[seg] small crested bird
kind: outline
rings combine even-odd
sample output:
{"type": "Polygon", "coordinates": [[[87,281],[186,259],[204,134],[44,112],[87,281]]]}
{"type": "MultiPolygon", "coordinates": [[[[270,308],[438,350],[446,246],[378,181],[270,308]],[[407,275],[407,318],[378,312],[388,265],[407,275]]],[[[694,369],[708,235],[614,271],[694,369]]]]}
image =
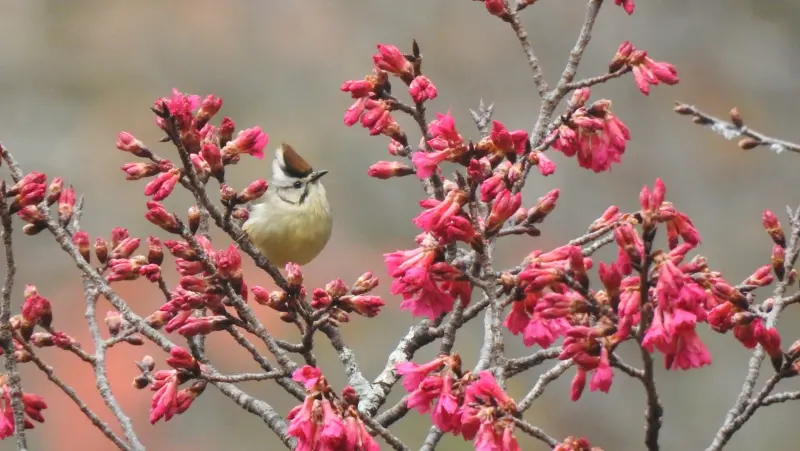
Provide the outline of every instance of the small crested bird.
{"type": "Polygon", "coordinates": [[[326,191],[320,180],[329,171],[325,170],[315,171],[289,144],[282,143],[276,154],[272,164],[272,179],[263,197],[263,201],[252,208],[249,218],[242,227],[249,239],[273,264],[283,267],[289,262],[304,265],[313,260],[323,249],[331,236],[333,219],[330,205],[326,197],[326,191]]]}

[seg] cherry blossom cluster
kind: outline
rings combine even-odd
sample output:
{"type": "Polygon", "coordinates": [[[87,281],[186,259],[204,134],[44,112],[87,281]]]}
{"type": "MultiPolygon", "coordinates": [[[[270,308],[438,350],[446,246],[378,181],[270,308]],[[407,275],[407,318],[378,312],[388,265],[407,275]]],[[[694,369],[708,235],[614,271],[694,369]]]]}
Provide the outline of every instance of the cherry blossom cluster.
{"type": "Polygon", "coordinates": [[[403,376],[403,386],[409,393],[407,407],[416,409],[420,413],[430,412],[433,424],[443,432],[462,436],[466,440],[475,441],[475,448],[479,450],[492,449],[507,451],[519,451],[520,448],[514,435],[515,418],[518,414],[516,404],[499,385],[490,371],[482,371],[474,377],[471,372],[462,370],[460,357],[456,354],[443,355],[432,361],[422,365],[406,362],[397,366],[397,372],[403,376]]]}
{"type": "MultiPolygon", "coordinates": [[[[124,227],[115,227],[107,234],[91,234],[79,226],[83,202],[63,179],[22,171],[7,149],[0,147],[11,181],[0,180],[0,218],[7,270],[0,307],[0,351],[5,357],[7,374],[0,375],[0,439],[13,436],[25,450],[25,430],[44,420],[45,399],[23,390],[17,365],[31,363],[43,371],[120,450],[145,450],[110,391],[105,356],[114,346],[153,343],[167,355],[157,370],[158,357],[143,355],[133,387],[151,392],[149,418],[151,424],[186,413],[207,389],[216,388],[240,407],[262,418],[288,448],[303,451],[378,451],[384,443],[398,451],[409,448],[387,428],[411,411],[430,416],[431,427],[422,448],[431,451],[444,433],[470,441],[477,451],[519,451],[518,435],[528,434],[556,451],[603,451],[582,437],[553,438],[523,417],[551,379],[571,374],[570,399],[578,403],[586,389],[608,393],[619,372],[641,381],[646,393],[645,446],[657,451],[663,412],[652,367],[659,353],[667,370],[691,370],[712,364],[712,357],[699,332],[704,328],[732,336],[743,348],[754,349],[743,390],[709,449],[718,451],[759,407],[800,397],[800,393],[770,394],[782,379],[800,375],[800,339],[788,347],[775,326],[779,314],[789,304],[800,303],[800,294],[785,294],[798,280],[794,266],[800,252],[800,210],[790,214],[791,233],[785,232],[775,212],[765,210],[760,220],[772,243],[770,258],[740,283],[731,282],[698,253],[702,238],[689,215],[668,200],[662,179],[640,189],[638,208],[627,212],[612,204],[581,236],[555,248],[543,248],[528,238],[541,236],[554,209],[565,202],[557,188],[530,198],[522,194],[528,178],[554,175],[559,157],[595,173],[612,171],[632,143],[631,133],[608,98],[590,101],[593,86],[630,74],[639,91],[648,96],[652,86],[678,84],[678,70],[626,41],[620,45],[603,75],[574,80],[602,1],[588,0],[586,20],[557,84],[549,85],[518,15],[537,0],[476,0],[519,40],[542,100],[540,115],[530,132],[505,126],[483,102],[471,113],[478,133],[471,137],[450,111],[431,109],[442,93],[422,70],[423,56],[416,40],[408,54],[391,44],[378,44],[367,75],[340,85],[352,102],[343,115],[346,127],[359,124],[372,136],[383,136],[390,158],[371,165],[366,174],[380,180],[416,175],[426,191],[412,224],[418,229],[412,246],[382,255],[399,307],[420,320],[389,354],[384,369],[371,381],[342,337],[341,328],[355,317],[376,318],[387,304],[375,291],[379,276],[368,270],[350,284],[337,277],[321,287],[306,286],[303,268],[291,262],[279,269],[257,251],[240,227],[249,215],[248,204],[268,192],[268,182],[260,179],[234,188],[226,176],[242,158],[262,159],[270,137],[258,126],[238,130],[230,117],[218,118],[223,99],[174,91],[151,104],[155,124],[170,145],[165,158],[129,132],[119,132],[115,146],[134,160],[121,166],[126,180],[144,183],[144,217],[162,236],[135,237],[124,227]],[[90,352],[57,326],[56,306],[32,284],[25,286],[18,314],[10,312],[13,275],[12,216],[22,221],[26,236],[47,231],[80,268],[94,350],[90,352]],[[39,348],[64,350],[93,368],[99,392],[121,426],[122,435],[110,428],[43,362],[39,348]],[[202,340],[210,335],[232,339],[249,352],[264,372],[221,374],[202,340]],[[235,386],[244,381],[274,382],[300,402],[283,414],[235,386]],[[160,307],[140,315],[114,291],[120,283],[147,282],[164,297],[160,307]],[[337,394],[316,363],[318,334],[329,341],[347,376],[347,385],[337,394]],[[467,369],[457,339],[463,325],[483,314],[484,341],[475,363],[467,369]],[[513,267],[500,267],[492,255],[496,242],[512,235],[528,239],[529,254],[513,267]],[[540,375],[528,394],[516,401],[506,390],[508,379],[552,360],[555,366],[540,375]],[[276,337],[256,317],[258,311],[272,312],[299,336],[298,342],[276,337]],[[274,280],[275,287],[254,285],[243,261],[248,257],[274,280]],[[181,187],[195,198],[182,213],[161,203],[181,187]],[[530,355],[514,358],[505,352],[506,332],[532,350],[530,355]],[[624,342],[639,348],[642,368],[624,361],[616,351],[624,342]],[[775,370],[759,393],[753,389],[766,356],[775,370]],[[436,341],[440,347],[434,359],[420,364],[414,353],[436,341]],[[408,392],[395,406],[382,409],[397,382],[408,392]],[[601,262],[593,254],[604,245],[614,248],[613,257],[601,262]],[[225,232],[231,243],[212,242],[211,225],[225,232]],[[95,312],[107,300],[113,308],[105,312],[104,332],[95,312]],[[416,131],[401,126],[396,115],[409,116],[416,131]],[[774,284],[774,292],[759,303],[756,296],[774,284]],[[172,270],[179,276],[172,287],[165,281],[172,270]],[[264,344],[271,357],[262,356],[254,341],[264,344]]],[[[763,145],[800,152],[800,145],[771,138],[746,127],[736,108],[729,124],[680,103],[675,111],[736,139],[744,150],[763,145]]],[[[635,10],[634,0],[614,0],[630,16],[635,10]]]]}
{"type": "MultiPolygon", "coordinates": [[[[0,377],[0,408],[2,411],[2,416],[0,416],[0,439],[4,439],[10,437],[14,434],[15,426],[15,421],[10,392],[6,374],[0,377]]],[[[34,421],[41,423],[45,421],[42,411],[48,407],[46,403],[42,397],[31,393],[22,393],[21,398],[25,414],[24,423],[25,429],[33,429],[35,426],[34,421]]]]}
{"type": "Polygon", "coordinates": [[[288,434],[298,439],[296,450],[301,451],[328,450],[355,451],[376,451],[381,448],[369,431],[358,408],[359,399],[354,389],[347,385],[338,396],[332,389],[320,369],[306,365],[296,370],[292,376],[293,380],[302,384],[307,393],[302,403],[294,408],[288,413],[287,418],[290,422],[288,434]]]}

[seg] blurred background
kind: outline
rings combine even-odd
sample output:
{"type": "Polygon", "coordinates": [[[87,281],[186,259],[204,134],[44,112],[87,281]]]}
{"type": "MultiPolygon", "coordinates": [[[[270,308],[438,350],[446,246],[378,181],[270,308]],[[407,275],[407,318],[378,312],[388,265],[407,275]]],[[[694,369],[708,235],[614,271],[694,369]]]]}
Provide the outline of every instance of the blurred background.
{"type": "MultiPolygon", "coordinates": [[[[367,75],[376,43],[391,43],[406,51],[416,37],[425,56],[424,70],[440,90],[428,116],[451,109],[463,136],[478,137],[468,112],[482,99],[495,103],[495,117],[511,128],[531,129],[540,103],[526,62],[510,27],[487,14],[482,4],[467,1],[231,2],[64,2],[58,1],[0,2],[0,138],[26,169],[63,177],[87,198],[83,225],[92,237],[108,236],[113,226],[127,226],[134,236],[163,235],[144,220],[143,182],[125,182],[120,166],[132,159],[115,149],[116,133],[128,130],[164,157],[175,158],[172,148],[161,145],[149,105],[175,87],[185,92],[223,97],[222,115],[231,116],[239,128],[261,125],[270,135],[269,153],[264,161],[247,160],[228,174],[237,189],[266,174],[272,151],[282,139],[293,144],[315,167],[331,170],[325,182],[336,216],[333,238],[323,254],[306,269],[308,287],[321,286],[337,276],[349,283],[367,269],[381,275],[388,309],[376,319],[355,318],[342,329],[370,380],[383,368],[388,352],[414,322],[389,293],[382,253],[414,247],[412,219],[422,192],[415,178],[384,181],[367,178],[366,169],[377,160],[387,159],[385,138],[372,138],[361,128],[346,129],[341,120],[351,100],[338,90],[342,81],[367,75]]],[[[593,89],[593,99],[612,98],[614,112],[630,127],[632,137],[621,165],[597,175],[577,167],[575,160],[550,152],[558,171],[546,179],[534,173],[526,189],[526,206],[553,187],[561,188],[560,202],[537,238],[512,238],[498,248],[497,266],[510,266],[535,249],[551,249],[578,235],[611,204],[635,210],[639,188],[662,176],[668,188],[667,198],[692,217],[705,240],[699,251],[734,284],[768,261],[772,244],[759,223],[764,208],[774,209],[786,226],[785,206],[800,204],[795,181],[800,158],[759,149],[747,152],[672,112],[673,101],[682,100],[723,118],[732,106],[739,106],[747,124],[766,133],[796,141],[800,63],[798,17],[800,6],[796,1],[712,0],[640,1],[632,18],[606,1],[578,77],[600,75],[624,39],[677,67],[682,81],[676,87],[655,86],[649,98],[640,94],[630,76],[593,89]]],[[[210,387],[186,414],[150,427],[147,419],[151,393],[131,388],[135,359],[152,352],[163,369],[163,355],[150,348],[118,347],[109,356],[112,386],[149,450],[278,449],[282,447],[265,425],[210,387]]],[[[666,372],[660,362],[657,380],[665,411],[661,442],[664,450],[695,450],[707,447],[741,387],[750,353],[731,338],[702,330],[701,335],[712,351],[713,366],[688,372],[666,372]]],[[[641,386],[618,372],[609,395],[587,392],[576,404],[568,401],[570,371],[539,399],[525,417],[557,438],[584,436],[606,450],[642,450],[644,398],[641,386]]],[[[90,348],[77,269],[48,235],[16,238],[19,268],[14,300],[19,305],[25,283],[32,283],[54,303],[55,324],[90,348]]],[[[96,451],[113,449],[69,400],[32,367],[24,365],[25,390],[47,398],[46,422],[29,433],[31,450],[96,451]]],[[[556,81],[583,19],[585,1],[541,1],[521,15],[549,81],[556,81]]],[[[737,434],[727,450],[796,449],[795,403],[764,408],[737,434]]],[[[106,419],[112,420],[96,393],[90,367],[64,352],[45,350],[40,354],[106,419]]],[[[209,338],[210,354],[223,372],[259,370],[226,336],[209,338]]],[[[154,287],[141,280],[116,285],[137,312],[147,316],[162,303],[154,287]]],[[[245,390],[271,403],[284,414],[296,403],[271,382],[243,384],[245,390]]],[[[427,433],[428,419],[413,412],[393,428],[415,450],[427,433]]],[[[320,363],[337,390],[344,385],[340,366],[325,340],[318,340],[320,363]]],[[[460,333],[457,349],[472,367],[483,334],[474,326],[460,333]]],[[[510,381],[509,390],[515,398],[525,394],[549,364],[510,381]]],[[[790,308],[779,326],[787,346],[798,336],[798,313],[790,308]]],[[[260,315],[274,333],[296,338],[270,311],[260,315]]],[[[268,278],[248,265],[248,283],[272,287],[268,278]]],[[[180,212],[189,206],[188,195],[172,195],[166,204],[180,212]]],[[[506,347],[514,357],[532,352],[511,336],[506,347]]],[[[460,438],[445,437],[441,450],[470,449],[460,438]]],[[[545,449],[519,434],[524,450],[545,449]]],[[[622,349],[631,364],[641,365],[632,349],[622,349]]],[[[420,137],[404,118],[412,143],[420,137]]],[[[15,449],[11,439],[0,443],[0,450],[15,449]]],[[[417,362],[433,357],[430,349],[418,355],[417,362]]],[[[609,262],[614,253],[605,252],[596,257],[609,262]]],[[[389,403],[404,394],[398,385],[389,403]]],[[[779,390],[798,389],[791,380],[779,390]]],[[[228,245],[217,235],[218,247],[228,245]]]]}

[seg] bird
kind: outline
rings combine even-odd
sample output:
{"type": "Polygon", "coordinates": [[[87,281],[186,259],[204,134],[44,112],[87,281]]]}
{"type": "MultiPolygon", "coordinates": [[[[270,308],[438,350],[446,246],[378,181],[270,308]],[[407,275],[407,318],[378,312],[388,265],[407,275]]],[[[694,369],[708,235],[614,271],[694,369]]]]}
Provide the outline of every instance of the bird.
{"type": "Polygon", "coordinates": [[[302,266],[307,264],[317,257],[327,244],[332,234],[333,221],[332,210],[320,179],[330,171],[324,170],[315,171],[308,162],[301,157],[290,144],[283,142],[276,152],[272,164],[272,177],[260,203],[253,206],[248,219],[244,222],[242,229],[250,241],[266,258],[279,267],[283,267],[290,262],[302,266]]]}

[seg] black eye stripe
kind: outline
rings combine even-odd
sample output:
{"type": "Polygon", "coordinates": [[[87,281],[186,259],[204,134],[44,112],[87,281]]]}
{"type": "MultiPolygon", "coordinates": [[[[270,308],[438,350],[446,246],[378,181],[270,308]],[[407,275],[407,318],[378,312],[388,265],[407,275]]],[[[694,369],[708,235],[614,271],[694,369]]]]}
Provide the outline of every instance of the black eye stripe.
{"type": "Polygon", "coordinates": [[[309,194],[310,184],[306,184],[305,188],[299,200],[299,203],[303,204],[309,194]]]}

